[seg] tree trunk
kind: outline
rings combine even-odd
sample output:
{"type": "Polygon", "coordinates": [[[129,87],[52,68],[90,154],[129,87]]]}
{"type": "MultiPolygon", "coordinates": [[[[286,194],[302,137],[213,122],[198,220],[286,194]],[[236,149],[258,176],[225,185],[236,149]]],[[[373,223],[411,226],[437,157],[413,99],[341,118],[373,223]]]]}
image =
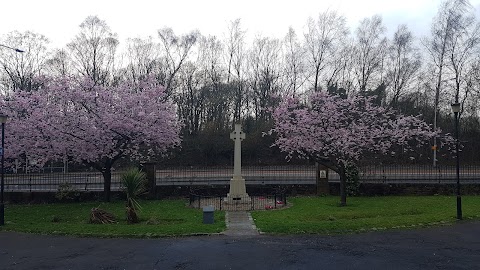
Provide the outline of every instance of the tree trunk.
{"type": "Polygon", "coordinates": [[[346,206],[346,175],[344,167],[339,170],[340,182],[340,206],[346,206]]]}
{"type": "Polygon", "coordinates": [[[104,180],[104,199],[106,202],[110,202],[111,192],[111,176],[112,178],[111,171],[111,167],[108,167],[103,169],[102,173],[104,180]]]}

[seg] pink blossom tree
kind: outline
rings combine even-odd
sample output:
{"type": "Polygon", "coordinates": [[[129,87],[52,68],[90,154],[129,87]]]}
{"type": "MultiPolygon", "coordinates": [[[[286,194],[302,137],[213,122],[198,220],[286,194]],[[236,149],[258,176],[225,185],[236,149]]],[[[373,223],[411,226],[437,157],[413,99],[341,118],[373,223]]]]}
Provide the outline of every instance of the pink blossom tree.
{"type": "Polygon", "coordinates": [[[122,157],[134,160],[144,160],[165,152],[169,148],[179,144],[180,125],[177,119],[174,106],[166,101],[164,87],[157,85],[151,80],[146,80],[136,84],[128,82],[123,82],[116,86],[99,86],[88,80],[76,80],[72,78],[59,78],[45,81],[43,87],[36,91],[19,91],[4,100],[2,109],[10,118],[6,132],[6,158],[13,159],[25,155],[31,160],[35,160],[41,165],[50,160],[61,160],[66,156],[73,160],[93,167],[102,173],[104,180],[105,201],[110,201],[111,173],[113,164],[122,157]]]}
{"type": "Polygon", "coordinates": [[[309,96],[307,102],[302,102],[297,99],[288,99],[275,110],[273,116],[276,124],[270,133],[276,133],[278,137],[275,144],[279,146],[282,151],[288,152],[290,156],[297,154],[301,157],[312,159],[340,174],[340,186],[341,206],[346,205],[346,168],[347,164],[355,163],[365,156],[391,153],[393,146],[402,146],[406,149],[411,149],[427,144],[435,134],[429,126],[418,117],[398,115],[394,110],[374,105],[371,98],[356,95],[345,99],[322,92],[316,92],[309,96]]]}

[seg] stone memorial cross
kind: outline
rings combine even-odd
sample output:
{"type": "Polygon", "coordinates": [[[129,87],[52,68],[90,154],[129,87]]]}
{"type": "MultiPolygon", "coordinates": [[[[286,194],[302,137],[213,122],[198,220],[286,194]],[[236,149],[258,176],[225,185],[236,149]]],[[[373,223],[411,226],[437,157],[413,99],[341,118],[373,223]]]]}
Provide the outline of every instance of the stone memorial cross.
{"type": "Polygon", "coordinates": [[[235,124],[235,130],[230,134],[230,138],[234,141],[234,171],[232,179],[230,181],[230,191],[227,195],[227,201],[237,201],[246,202],[250,201],[250,198],[246,192],[245,179],[243,179],[241,172],[241,140],[245,139],[245,135],[241,129],[241,124],[235,124]]]}
{"type": "Polygon", "coordinates": [[[230,138],[235,141],[234,142],[234,172],[233,177],[237,176],[241,177],[241,142],[244,138],[245,140],[245,135],[241,129],[241,125],[239,124],[235,124],[235,130],[230,134],[230,138]]]}

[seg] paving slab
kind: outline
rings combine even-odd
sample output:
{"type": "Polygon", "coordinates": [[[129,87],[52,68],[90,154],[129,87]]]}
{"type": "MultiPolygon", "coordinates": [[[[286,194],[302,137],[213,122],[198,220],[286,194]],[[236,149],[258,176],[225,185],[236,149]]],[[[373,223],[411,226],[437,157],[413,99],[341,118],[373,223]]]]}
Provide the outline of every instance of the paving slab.
{"type": "Polygon", "coordinates": [[[227,229],[223,234],[230,236],[253,236],[260,235],[255,225],[250,213],[246,211],[226,211],[226,223],[227,229]]]}

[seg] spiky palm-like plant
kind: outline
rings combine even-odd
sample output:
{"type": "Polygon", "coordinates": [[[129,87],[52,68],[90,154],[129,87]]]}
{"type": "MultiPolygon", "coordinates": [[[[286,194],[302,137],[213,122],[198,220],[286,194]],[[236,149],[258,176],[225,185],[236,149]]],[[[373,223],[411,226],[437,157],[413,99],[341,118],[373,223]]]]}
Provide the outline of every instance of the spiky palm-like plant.
{"type": "Polygon", "coordinates": [[[123,187],[123,189],[126,194],[127,199],[126,203],[126,207],[127,223],[138,223],[139,221],[137,211],[141,210],[141,207],[137,200],[140,195],[146,192],[146,174],[137,168],[132,168],[123,173],[121,180],[123,187]]]}

